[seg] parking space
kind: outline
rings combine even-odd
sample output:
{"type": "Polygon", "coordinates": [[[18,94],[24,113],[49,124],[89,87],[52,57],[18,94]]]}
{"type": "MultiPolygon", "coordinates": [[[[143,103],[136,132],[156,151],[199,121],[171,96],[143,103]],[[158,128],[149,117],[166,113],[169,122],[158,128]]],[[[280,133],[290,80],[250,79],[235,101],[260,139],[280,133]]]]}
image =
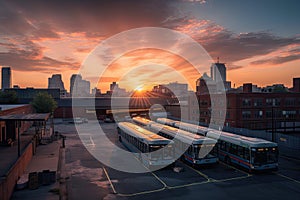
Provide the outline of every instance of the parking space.
{"type": "Polygon", "coordinates": [[[164,189],[165,185],[161,182],[154,176],[150,173],[142,173],[137,174],[133,173],[128,173],[122,172],[109,168],[105,168],[107,172],[107,176],[109,180],[110,178],[111,184],[117,194],[122,195],[133,195],[138,193],[142,193],[154,191],[157,191],[161,189],[164,189]]]}
{"type": "Polygon", "coordinates": [[[228,165],[222,162],[218,162],[220,163],[212,166],[202,167],[195,168],[197,169],[194,170],[197,170],[206,175],[211,179],[218,181],[231,179],[235,179],[239,178],[246,177],[250,176],[250,174],[235,167],[231,166],[228,165]]]}
{"type": "Polygon", "coordinates": [[[154,172],[154,174],[158,177],[165,183],[168,188],[176,187],[180,186],[193,184],[208,181],[208,179],[204,176],[201,175],[191,168],[187,166],[182,163],[178,163],[177,166],[183,168],[183,171],[178,173],[179,172],[175,172],[170,168],[162,169],[154,172]]]}
{"type": "MultiPolygon", "coordinates": [[[[112,195],[113,199],[143,199],[143,200],[156,198],[173,199],[177,197],[189,199],[195,199],[201,190],[201,197],[210,198],[215,198],[230,199],[234,196],[238,199],[246,197],[251,198],[272,197],[272,199],[295,199],[300,193],[300,178],[299,161],[285,158],[280,158],[279,163],[279,172],[268,172],[264,173],[250,174],[243,170],[233,167],[221,162],[215,165],[195,168],[184,162],[176,161],[176,166],[184,169],[180,172],[174,172],[172,168],[168,168],[148,173],[126,173],[104,166],[101,162],[97,161],[91,156],[88,156],[88,151],[83,151],[84,145],[97,145],[97,141],[94,141],[90,136],[96,132],[86,126],[89,124],[83,124],[82,126],[86,133],[82,135],[81,140],[77,137],[73,136],[72,140],[67,141],[68,147],[66,157],[68,159],[66,163],[76,163],[85,169],[84,171],[98,170],[102,177],[98,181],[102,184],[98,184],[99,190],[108,192],[107,195],[112,195]],[[289,198],[282,198],[279,194],[287,196],[289,198]],[[82,152],[86,152],[83,156],[82,152]]],[[[116,124],[112,123],[99,123],[109,140],[121,148],[126,149],[118,140],[116,128],[116,124]]],[[[79,172],[71,176],[71,180],[76,182],[79,172]]],[[[95,182],[95,177],[93,177],[89,183],[86,175],[82,177],[90,184],[95,182]]]]}

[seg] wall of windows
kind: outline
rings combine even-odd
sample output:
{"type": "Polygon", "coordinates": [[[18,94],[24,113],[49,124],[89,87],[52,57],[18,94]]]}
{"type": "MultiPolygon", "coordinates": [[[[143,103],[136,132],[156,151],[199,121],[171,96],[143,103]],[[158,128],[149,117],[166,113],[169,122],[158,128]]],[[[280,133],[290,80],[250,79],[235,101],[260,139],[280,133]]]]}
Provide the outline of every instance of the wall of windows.
{"type": "Polygon", "coordinates": [[[224,141],[220,141],[219,144],[220,150],[230,153],[239,157],[246,160],[250,160],[250,150],[247,148],[233,144],[232,144],[224,141]]]}

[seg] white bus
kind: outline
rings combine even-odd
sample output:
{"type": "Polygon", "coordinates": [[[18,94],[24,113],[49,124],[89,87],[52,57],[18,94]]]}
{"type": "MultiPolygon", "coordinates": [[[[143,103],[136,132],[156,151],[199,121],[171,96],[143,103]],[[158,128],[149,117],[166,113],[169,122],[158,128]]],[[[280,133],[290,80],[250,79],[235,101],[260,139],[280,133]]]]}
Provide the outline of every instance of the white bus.
{"type": "Polygon", "coordinates": [[[174,141],[175,155],[176,158],[182,157],[181,158],[195,166],[199,165],[210,164],[214,164],[218,162],[217,156],[212,154],[214,147],[217,142],[216,140],[202,136],[198,135],[169,126],[160,124],[144,118],[136,117],[132,119],[136,123],[140,125],[147,126],[150,130],[155,132],[164,137],[170,139],[174,141]]]}
{"type": "Polygon", "coordinates": [[[207,137],[213,138],[218,140],[218,155],[219,159],[224,161],[229,164],[233,164],[238,165],[250,171],[274,170],[278,170],[278,148],[277,144],[263,139],[247,137],[225,132],[219,131],[210,131],[207,133],[207,137]]]}
{"type": "Polygon", "coordinates": [[[165,118],[158,118],[157,121],[159,123],[164,124],[177,128],[200,135],[204,135],[205,136],[206,134],[210,129],[206,127],[200,126],[193,124],[188,123],[175,120],[173,120],[165,118]]]}
{"type": "Polygon", "coordinates": [[[173,146],[174,142],[168,139],[162,137],[150,131],[129,122],[119,122],[118,125],[119,140],[131,151],[136,153],[140,153],[140,157],[139,157],[145,166],[152,169],[157,169],[161,167],[167,166],[174,163],[174,150],[173,146]]]}
{"type": "Polygon", "coordinates": [[[217,154],[220,160],[224,161],[229,164],[234,164],[242,167],[250,171],[274,170],[278,170],[278,144],[262,139],[243,136],[231,133],[214,130],[206,127],[196,125],[169,119],[164,118],[160,118],[156,120],[161,124],[165,123],[171,126],[197,134],[205,136],[214,139],[218,140],[217,154]]]}

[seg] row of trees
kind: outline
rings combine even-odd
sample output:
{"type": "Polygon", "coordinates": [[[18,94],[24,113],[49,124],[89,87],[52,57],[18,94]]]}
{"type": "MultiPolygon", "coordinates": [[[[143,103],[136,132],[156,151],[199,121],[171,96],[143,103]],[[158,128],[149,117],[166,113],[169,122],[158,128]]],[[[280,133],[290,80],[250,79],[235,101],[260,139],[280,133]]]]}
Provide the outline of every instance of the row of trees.
{"type": "Polygon", "coordinates": [[[57,107],[57,103],[53,98],[52,96],[47,93],[38,93],[34,98],[31,104],[33,106],[37,113],[53,113],[54,111],[57,107]]]}
{"type": "MultiPolygon", "coordinates": [[[[33,106],[37,113],[52,113],[57,107],[57,103],[50,94],[46,93],[38,93],[34,98],[30,104],[33,106]]],[[[15,104],[19,103],[17,95],[15,91],[0,91],[0,104],[15,104]]]]}
{"type": "Polygon", "coordinates": [[[0,91],[0,104],[14,104],[18,103],[18,100],[17,95],[15,91],[0,91]]]}

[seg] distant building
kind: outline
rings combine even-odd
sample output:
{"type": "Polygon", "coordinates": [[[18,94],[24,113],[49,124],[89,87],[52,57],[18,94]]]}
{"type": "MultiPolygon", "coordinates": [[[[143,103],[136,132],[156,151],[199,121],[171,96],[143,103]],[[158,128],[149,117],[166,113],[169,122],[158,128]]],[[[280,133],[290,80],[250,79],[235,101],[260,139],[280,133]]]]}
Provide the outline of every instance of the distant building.
{"type": "Polygon", "coordinates": [[[222,92],[231,90],[231,82],[226,80],[226,68],[225,63],[221,63],[217,62],[218,63],[213,63],[210,68],[211,71],[210,72],[211,76],[209,77],[205,72],[202,77],[199,78],[196,82],[196,92],[199,93],[208,93],[206,92],[213,93],[222,92]]]}
{"type": "Polygon", "coordinates": [[[167,96],[177,98],[186,97],[188,93],[188,84],[181,83],[175,82],[174,82],[167,84],[157,85],[153,87],[152,92],[167,96]]]}
{"type": "Polygon", "coordinates": [[[101,96],[101,90],[96,87],[92,89],[92,96],[98,97],[101,96]]]}
{"type": "Polygon", "coordinates": [[[64,83],[63,83],[61,74],[55,74],[50,78],[48,78],[48,89],[60,89],[60,96],[62,97],[66,97],[67,95],[67,93],[64,86],[64,83]]]}
{"type": "Polygon", "coordinates": [[[292,90],[295,92],[300,92],[300,78],[293,78],[293,86],[292,90]]]}
{"type": "Polygon", "coordinates": [[[176,95],[174,96],[181,97],[187,96],[188,92],[188,84],[181,83],[175,82],[171,82],[173,83],[165,84],[164,83],[164,87],[165,87],[172,91],[172,92],[176,95]]]}
{"type": "Polygon", "coordinates": [[[12,88],[8,89],[5,89],[5,91],[14,91],[17,95],[17,96],[19,103],[25,103],[23,104],[30,103],[35,96],[39,93],[47,93],[49,94],[56,100],[60,99],[60,89],[55,89],[37,88],[12,88]]]}
{"type": "Polygon", "coordinates": [[[70,83],[70,94],[71,96],[82,97],[86,97],[90,96],[90,82],[86,80],[83,80],[81,75],[79,74],[74,74],[71,76],[70,83]]]}
{"type": "Polygon", "coordinates": [[[263,88],[262,87],[262,92],[267,93],[282,92],[287,92],[289,91],[287,87],[286,87],[282,84],[275,84],[271,86],[267,86],[263,88]]]}
{"type": "Polygon", "coordinates": [[[110,85],[110,91],[107,91],[106,95],[110,96],[113,95],[115,97],[124,97],[129,95],[126,91],[126,89],[122,88],[120,88],[118,84],[116,82],[112,82],[110,85]]]}
{"type": "Polygon", "coordinates": [[[11,78],[12,80],[11,68],[9,67],[2,67],[2,84],[1,86],[2,90],[9,88],[13,87],[12,86],[12,82],[11,78]]]}
{"type": "Polygon", "coordinates": [[[216,84],[214,80],[210,77],[206,74],[208,73],[204,73],[198,80],[197,78],[196,85],[196,93],[198,94],[203,93],[201,94],[208,93],[215,93],[217,88],[216,89],[216,84]]]}
{"type": "Polygon", "coordinates": [[[213,63],[210,68],[211,72],[211,78],[216,82],[225,82],[226,80],[226,68],[225,63],[221,63],[217,62],[218,63],[213,63]]]}
{"type": "Polygon", "coordinates": [[[262,88],[257,86],[258,85],[255,85],[251,83],[247,83],[243,84],[243,86],[241,86],[235,89],[232,89],[234,90],[230,92],[243,92],[250,91],[254,93],[258,93],[262,92],[262,88]]]}
{"type": "Polygon", "coordinates": [[[119,88],[118,84],[116,82],[112,82],[110,85],[110,91],[112,91],[117,88],[119,88]]]}

